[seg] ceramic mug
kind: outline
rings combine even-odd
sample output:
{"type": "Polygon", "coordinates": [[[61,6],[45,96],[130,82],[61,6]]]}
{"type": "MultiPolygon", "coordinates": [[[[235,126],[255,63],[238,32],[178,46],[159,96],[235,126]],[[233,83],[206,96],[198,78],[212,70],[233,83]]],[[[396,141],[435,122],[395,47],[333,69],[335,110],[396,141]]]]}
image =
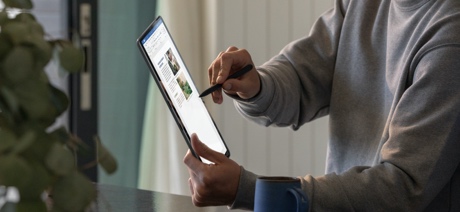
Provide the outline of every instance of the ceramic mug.
{"type": "Polygon", "coordinates": [[[288,177],[259,177],[256,182],[255,196],[254,209],[255,212],[303,212],[308,210],[308,201],[305,194],[301,189],[301,184],[300,179],[296,178],[288,177]]]}

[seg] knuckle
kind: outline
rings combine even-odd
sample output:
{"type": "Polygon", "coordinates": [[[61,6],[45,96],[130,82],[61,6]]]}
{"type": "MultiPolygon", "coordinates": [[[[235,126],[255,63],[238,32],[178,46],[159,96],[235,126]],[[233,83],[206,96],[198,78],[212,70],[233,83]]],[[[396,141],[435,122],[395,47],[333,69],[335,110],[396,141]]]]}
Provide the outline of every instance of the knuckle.
{"type": "Polygon", "coordinates": [[[189,164],[189,158],[186,154],[186,156],[184,156],[183,161],[184,164],[189,164]]]}
{"type": "Polygon", "coordinates": [[[231,56],[230,52],[226,52],[221,55],[222,60],[227,60],[232,57],[231,56]]]}
{"type": "Polygon", "coordinates": [[[235,51],[239,49],[235,46],[229,46],[227,50],[227,52],[230,51],[235,51]]]}
{"type": "Polygon", "coordinates": [[[250,54],[247,49],[243,49],[245,48],[238,50],[244,54],[244,55],[249,56],[250,56],[250,54]]]}

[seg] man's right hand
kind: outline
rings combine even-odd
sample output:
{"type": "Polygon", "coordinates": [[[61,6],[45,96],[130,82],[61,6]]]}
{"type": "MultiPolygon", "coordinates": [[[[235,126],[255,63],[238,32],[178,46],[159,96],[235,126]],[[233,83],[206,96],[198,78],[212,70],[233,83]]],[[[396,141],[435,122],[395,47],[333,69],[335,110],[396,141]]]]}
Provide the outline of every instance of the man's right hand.
{"type": "MultiPolygon", "coordinates": [[[[248,99],[253,97],[260,92],[260,78],[248,51],[244,49],[239,49],[235,47],[229,47],[225,52],[221,52],[218,56],[212,63],[208,70],[208,74],[211,85],[219,84],[223,84],[222,88],[229,95],[236,95],[243,99],[248,99]],[[252,64],[254,68],[244,75],[236,79],[226,79],[229,75],[241,69],[248,64],[252,64]]],[[[215,103],[220,104],[223,102],[222,89],[220,89],[212,93],[212,98],[215,103]]]]}

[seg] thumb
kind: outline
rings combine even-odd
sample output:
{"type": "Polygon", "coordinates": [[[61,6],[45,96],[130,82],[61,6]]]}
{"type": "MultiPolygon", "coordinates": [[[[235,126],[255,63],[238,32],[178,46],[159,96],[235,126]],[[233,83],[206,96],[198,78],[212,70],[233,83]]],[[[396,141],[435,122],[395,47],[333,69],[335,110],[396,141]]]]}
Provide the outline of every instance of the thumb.
{"type": "Polygon", "coordinates": [[[254,85],[248,83],[248,82],[236,79],[229,79],[224,83],[222,87],[224,90],[226,94],[234,95],[238,95],[240,98],[244,99],[248,99],[254,96],[254,95],[259,92],[260,86],[256,88],[254,85]]]}
{"type": "Polygon", "coordinates": [[[195,152],[198,156],[202,157],[212,162],[216,163],[222,160],[220,159],[223,155],[225,157],[224,155],[218,152],[213,150],[199,140],[198,136],[194,133],[191,136],[191,141],[192,147],[195,152]]]}
{"type": "Polygon", "coordinates": [[[254,70],[252,70],[243,76],[242,76],[237,79],[229,79],[224,82],[222,86],[222,87],[227,94],[236,95],[243,99],[247,99],[251,98],[256,95],[260,91],[261,87],[260,77],[258,72],[257,72],[255,68],[252,69],[254,70]]]}

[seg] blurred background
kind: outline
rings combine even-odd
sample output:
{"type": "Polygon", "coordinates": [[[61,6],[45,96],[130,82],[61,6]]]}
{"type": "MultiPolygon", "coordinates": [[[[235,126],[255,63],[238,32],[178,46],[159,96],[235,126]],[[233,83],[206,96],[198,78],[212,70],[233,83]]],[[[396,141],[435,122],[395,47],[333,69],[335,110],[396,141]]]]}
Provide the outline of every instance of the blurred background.
{"type": "MultiPolygon", "coordinates": [[[[88,63],[84,72],[75,77],[63,75],[54,71],[52,63],[49,68],[54,83],[68,90],[72,97],[72,108],[59,122],[67,124],[72,131],[82,137],[90,137],[97,134],[118,160],[119,168],[115,174],[108,176],[96,169],[88,172],[90,178],[101,183],[179,194],[189,195],[187,169],[181,160],[188,149],[156,86],[136,45],[136,39],[158,14],[163,17],[190,72],[200,91],[208,87],[207,69],[215,57],[230,46],[248,49],[256,65],[260,65],[276,54],[289,42],[307,35],[315,20],[324,12],[332,8],[333,0],[186,0],[136,0],[132,1],[118,0],[36,0],[33,12],[44,25],[50,36],[67,38],[76,30],[80,31],[80,41],[88,54],[88,63]]],[[[297,132],[291,129],[259,126],[242,118],[235,110],[231,99],[226,98],[221,106],[213,104],[210,98],[206,96],[205,101],[231,152],[231,158],[249,170],[261,175],[302,176],[309,174],[316,176],[324,173],[328,132],[328,117],[303,125],[297,132]]]]}

